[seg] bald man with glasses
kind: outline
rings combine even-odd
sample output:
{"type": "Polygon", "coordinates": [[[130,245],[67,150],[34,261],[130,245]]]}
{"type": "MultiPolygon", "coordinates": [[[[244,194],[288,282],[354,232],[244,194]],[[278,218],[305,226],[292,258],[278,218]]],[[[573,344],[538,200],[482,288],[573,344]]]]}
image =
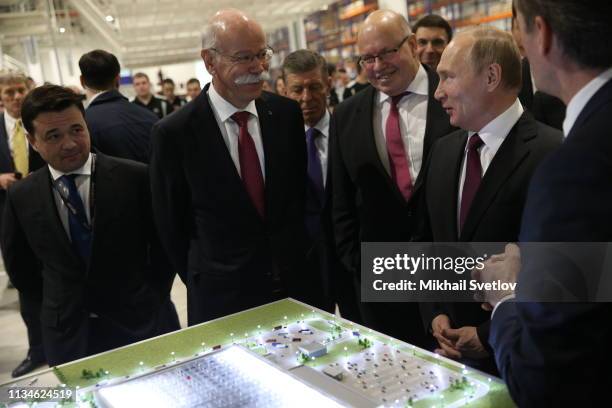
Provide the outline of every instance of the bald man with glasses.
{"type": "MultiPolygon", "coordinates": [[[[337,107],[330,125],[332,145],[333,213],[335,237],[338,253],[344,265],[353,274],[357,295],[360,300],[360,242],[412,241],[419,238],[416,233],[422,220],[421,189],[428,152],[437,139],[453,130],[444,111],[433,95],[438,83],[437,75],[418,62],[414,37],[404,17],[391,11],[376,11],[367,18],[359,30],[357,43],[361,56],[360,62],[372,86],[364,90],[337,107]]],[[[365,303],[361,302],[362,316],[366,325],[384,333],[420,346],[429,345],[416,303],[365,303]]]]}
{"type": "Polygon", "coordinates": [[[301,109],[295,101],[262,91],[273,52],[268,46],[261,26],[238,10],[222,10],[215,14],[204,28],[201,55],[212,80],[197,97],[172,115],[158,122],[153,132],[152,155],[150,168],[155,220],[167,252],[188,290],[188,324],[199,323],[289,296],[312,304],[312,294],[321,294],[322,288],[311,272],[304,270],[306,241],[306,228],[304,224],[306,179],[306,142],[301,109]]]}

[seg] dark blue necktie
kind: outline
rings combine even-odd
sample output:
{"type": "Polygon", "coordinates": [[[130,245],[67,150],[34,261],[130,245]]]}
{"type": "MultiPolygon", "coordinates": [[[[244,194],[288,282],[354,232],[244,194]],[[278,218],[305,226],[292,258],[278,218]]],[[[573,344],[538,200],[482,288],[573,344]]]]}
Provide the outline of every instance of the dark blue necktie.
{"type": "Polygon", "coordinates": [[[309,128],[306,132],[307,152],[308,156],[307,171],[309,180],[317,195],[320,201],[322,201],[324,194],[322,167],[315,141],[318,136],[320,136],[320,132],[315,128],[309,128]]]}
{"type": "Polygon", "coordinates": [[[70,235],[74,249],[83,261],[88,265],[91,251],[91,230],[88,223],[83,203],[76,186],[75,179],[78,175],[74,174],[69,174],[59,178],[62,185],[66,187],[68,193],[64,197],[72,207],[72,209],[68,208],[68,216],[70,235]]]}

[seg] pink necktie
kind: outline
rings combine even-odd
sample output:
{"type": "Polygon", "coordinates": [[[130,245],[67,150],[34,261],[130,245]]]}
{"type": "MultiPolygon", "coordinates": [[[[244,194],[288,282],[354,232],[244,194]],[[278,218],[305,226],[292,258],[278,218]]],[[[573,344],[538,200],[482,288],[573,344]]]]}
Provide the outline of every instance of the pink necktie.
{"type": "Polygon", "coordinates": [[[406,150],[401,135],[399,117],[399,112],[397,106],[402,97],[408,94],[407,92],[391,97],[391,108],[386,123],[386,142],[391,166],[391,175],[398,188],[407,202],[411,198],[413,184],[409,169],[410,165],[407,157],[406,150]]]}
{"type": "Polygon", "coordinates": [[[254,142],[248,131],[248,121],[250,113],[245,111],[233,113],[232,118],[239,126],[239,144],[238,144],[241,175],[244,184],[248,194],[261,217],[263,218],[265,214],[265,205],[264,182],[260,163],[255,146],[254,142]]]}
{"type": "Polygon", "coordinates": [[[465,178],[462,193],[460,211],[460,227],[462,229],[479,186],[482,178],[482,169],[478,150],[484,143],[477,133],[470,137],[468,143],[465,178]]]}

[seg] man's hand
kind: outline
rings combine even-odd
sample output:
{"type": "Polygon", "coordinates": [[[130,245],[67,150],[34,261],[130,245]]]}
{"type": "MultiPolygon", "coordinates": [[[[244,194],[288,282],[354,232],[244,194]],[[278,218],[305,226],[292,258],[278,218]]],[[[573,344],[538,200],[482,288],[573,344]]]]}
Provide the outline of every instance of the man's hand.
{"type": "Polygon", "coordinates": [[[445,332],[451,329],[450,320],[447,315],[442,314],[435,317],[432,322],[432,331],[433,335],[439,343],[440,348],[435,350],[436,353],[452,359],[457,359],[461,358],[461,353],[453,347],[453,343],[450,339],[446,337],[445,332]]]}
{"type": "MultiPolygon", "coordinates": [[[[484,268],[480,270],[476,269],[472,269],[472,278],[483,283],[491,283],[499,281],[505,283],[516,283],[517,277],[521,267],[520,248],[515,244],[510,243],[505,246],[505,253],[494,255],[484,262],[484,268]]],[[[515,293],[511,290],[490,290],[482,292],[483,299],[477,299],[488,303],[494,308],[500,300],[507,296],[515,293]]]]}
{"type": "Polygon", "coordinates": [[[483,358],[488,356],[489,354],[481,343],[477,333],[476,327],[470,326],[466,326],[458,329],[449,328],[444,330],[444,336],[451,341],[455,349],[460,352],[464,356],[470,358],[483,358]]]}
{"type": "Polygon", "coordinates": [[[7,190],[10,186],[11,185],[18,180],[15,176],[15,174],[13,173],[4,173],[0,174],[0,188],[7,190]]]}

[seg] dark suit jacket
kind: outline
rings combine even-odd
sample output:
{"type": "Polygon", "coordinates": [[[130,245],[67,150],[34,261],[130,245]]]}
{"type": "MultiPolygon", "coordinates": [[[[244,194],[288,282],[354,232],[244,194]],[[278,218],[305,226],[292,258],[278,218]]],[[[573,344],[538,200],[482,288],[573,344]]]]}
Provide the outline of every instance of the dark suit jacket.
{"type": "MultiPolygon", "coordinates": [[[[427,158],[434,142],[454,129],[449,123],[448,117],[438,101],[433,98],[438,82],[438,76],[426,68],[429,82],[429,95],[423,156],[423,164],[410,201],[406,202],[381,161],[376,147],[373,128],[373,111],[375,104],[376,90],[372,87],[363,90],[336,107],[330,126],[330,133],[332,140],[333,213],[334,231],[338,254],[345,267],[352,273],[356,280],[358,296],[360,300],[360,242],[403,242],[418,239],[414,233],[421,230],[423,215],[422,201],[420,196],[424,173],[428,165],[427,158]]],[[[365,324],[390,335],[422,345],[425,339],[417,304],[360,303],[365,324]],[[397,319],[398,313],[403,313],[408,319],[401,321],[397,319]],[[414,326],[409,323],[415,320],[414,326]]]]}
{"type": "Polygon", "coordinates": [[[176,313],[169,300],[169,293],[174,275],[157,242],[151,214],[149,186],[146,166],[133,162],[101,155],[97,156],[93,178],[95,184],[92,251],[89,267],[84,264],[73,249],[58,214],[52,191],[52,182],[48,167],[43,167],[9,189],[4,216],[4,228],[0,238],[5,252],[6,268],[15,287],[25,294],[35,293],[42,282],[42,306],[41,315],[44,345],[49,364],[55,365],[107,349],[127,344],[179,328],[176,313]],[[92,328],[107,327],[93,336],[92,328]],[[90,312],[98,315],[100,319],[88,319],[90,312]],[[43,263],[42,278],[38,263],[43,263]]]}
{"type": "Polygon", "coordinates": [[[320,273],[323,288],[317,303],[312,304],[333,313],[336,303],[343,317],[357,323],[361,322],[360,315],[353,285],[346,286],[347,281],[352,283],[352,275],[347,272],[338,258],[335,246],[331,213],[332,191],[333,180],[331,174],[331,141],[328,137],[328,157],[326,181],[324,195],[321,200],[311,183],[307,181],[306,198],[306,224],[308,236],[308,248],[306,254],[306,266],[308,271],[320,273]]]}
{"type": "MultiPolygon", "coordinates": [[[[459,130],[441,139],[434,145],[427,174],[425,190],[428,223],[429,229],[428,238],[435,242],[518,242],[521,219],[529,182],[535,170],[544,157],[559,146],[562,140],[562,133],[554,129],[535,121],[529,113],[525,112],[514,126],[500,147],[483,178],[465,222],[464,227],[459,234],[457,226],[458,193],[463,158],[468,135],[467,131],[459,130]]],[[[488,347],[490,313],[483,311],[478,303],[435,303],[423,305],[425,327],[430,328],[433,318],[440,314],[448,315],[453,327],[476,326],[481,342],[488,347]]]]}
{"type": "Polygon", "coordinates": [[[92,144],[99,152],[109,155],[133,160],[148,164],[150,149],[150,132],[158,117],[152,112],[128,101],[118,90],[113,89],[105,92],[95,98],[85,111],[85,115],[92,140],[92,144]]]}
{"type": "MultiPolygon", "coordinates": [[[[612,308],[611,303],[533,303],[505,302],[499,306],[493,316],[490,339],[499,369],[515,401],[521,406],[594,406],[608,396],[612,383],[609,368],[612,362],[609,346],[612,330],[610,319],[612,308]]],[[[612,242],[612,139],[610,135],[610,119],[612,115],[612,81],[608,81],[590,100],[580,114],[562,146],[545,160],[536,172],[530,186],[520,234],[521,242],[612,242]]],[[[519,278],[519,298],[522,281],[539,276],[543,271],[529,268],[529,262],[525,258],[519,278]]],[[[556,270],[550,270],[550,274],[555,277],[556,270]]]]}
{"type": "Polygon", "coordinates": [[[208,85],[199,96],[176,112],[157,123],[154,128],[151,164],[151,180],[155,219],[164,244],[176,270],[188,285],[189,323],[199,323],[271,301],[287,294],[308,302],[313,291],[322,291],[316,275],[303,271],[306,242],[304,215],[306,176],[306,147],[302,115],[298,104],[286,98],[265,92],[256,101],[265,157],[265,216],[262,220],[252,203],[222,137],[207,95],[208,85]]]}
{"type": "Polygon", "coordinates": [[[522,78],[523,84],[519,94],[519,99],[526,110],[530,111],[536,120],[557,129],[562,130],[563,120],[564,122],[566,106],[560,99],[540,91],[533,92],[533,86],[531,78],[530,66],[528,61],[525,57],[522,61],[522,78]]]}

